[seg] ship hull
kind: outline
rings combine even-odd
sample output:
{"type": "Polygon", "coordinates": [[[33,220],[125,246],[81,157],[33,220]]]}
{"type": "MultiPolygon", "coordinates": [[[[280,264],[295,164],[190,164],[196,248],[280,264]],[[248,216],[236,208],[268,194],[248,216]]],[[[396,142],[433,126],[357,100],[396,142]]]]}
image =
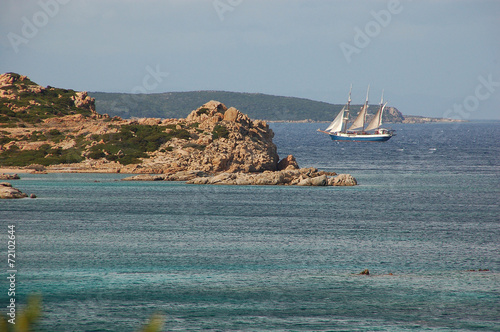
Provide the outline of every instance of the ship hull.
{"type": "Polygon", "coordinates": [[[329,134],[332,140],[339,141],[346,141],[369,142],[381,142],[388,141],[393,135],[392,133],[376,134],[367,134],[345,133],[335,133],[333,134],[329,134]]]}

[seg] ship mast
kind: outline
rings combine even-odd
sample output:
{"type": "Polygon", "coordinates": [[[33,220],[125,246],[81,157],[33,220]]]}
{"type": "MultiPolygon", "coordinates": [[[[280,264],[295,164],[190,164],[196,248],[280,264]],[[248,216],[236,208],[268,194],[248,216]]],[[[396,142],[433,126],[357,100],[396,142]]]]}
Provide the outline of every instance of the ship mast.
{"type": "Polygon", "coordinates": [[[363,124],[361,128],[361,131],[364,131],[364,127],[365,127],[367,113],[368,107],[368,103],[369,95],[370,85],[368,85],[366,97],[366,100],[364,106],[364,112],[363,116],[364,116],[363,120],[363,124]]]}
{"type": "Polygon", "coordinates": [[[352,84],[351,84],[347,103],[346,108],[344,115],[343,122],[343,128],[342,132],[345,133],[347,130],[347,123],[349,119],[349,113],[351,100],[352,84]]]}

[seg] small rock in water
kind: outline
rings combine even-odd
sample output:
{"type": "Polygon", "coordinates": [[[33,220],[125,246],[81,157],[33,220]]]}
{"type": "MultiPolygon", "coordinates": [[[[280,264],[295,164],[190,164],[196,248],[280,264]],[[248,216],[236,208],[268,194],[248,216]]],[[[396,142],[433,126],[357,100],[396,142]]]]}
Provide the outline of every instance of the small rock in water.
{"type": "Polygon", "coordinates": [[[370,273],[368,269],[365,269],[365,270],[359,273],[359,275],[370,275],[370,273]]]}
{"type": "Polygon", "coordinates": [[[10,174],[0,173],[0,180],[16,180],[21,178],[16,174],[10,174]]]}
{"type": "Polygon", "coordinates": [[[36,195],[32,193],[33,194],[29,194],[31,195],[28,197],[33,199],[37,197],[36,195]]]}

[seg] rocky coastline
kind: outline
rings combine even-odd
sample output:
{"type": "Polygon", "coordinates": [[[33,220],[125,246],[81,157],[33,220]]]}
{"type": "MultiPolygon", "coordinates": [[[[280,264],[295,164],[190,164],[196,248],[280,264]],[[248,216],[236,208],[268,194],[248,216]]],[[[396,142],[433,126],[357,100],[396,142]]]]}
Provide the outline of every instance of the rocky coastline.
{"type": "Polygon", "coordinates": [[[235,108],[213,100],[204,104],[182,119],[159,119],[155,118],[127,119],[100,114],[95,109],[95,100],[83,92],[39,86],[27,77],[12,73],[0,75],[0,99],[4,116],[0,117],[0,168],[14,171],[35,173],[68,172],[145,174],[141,177],[132,177],[131,180],[148,180],[186,181],[193,184],[217,184],[308,185],[356,185],[356,180],[310,168],[301,169],[293,156],[288,156],[280,160],[273,139],[274,133],[266,121],[252,119],[235,108]]]}

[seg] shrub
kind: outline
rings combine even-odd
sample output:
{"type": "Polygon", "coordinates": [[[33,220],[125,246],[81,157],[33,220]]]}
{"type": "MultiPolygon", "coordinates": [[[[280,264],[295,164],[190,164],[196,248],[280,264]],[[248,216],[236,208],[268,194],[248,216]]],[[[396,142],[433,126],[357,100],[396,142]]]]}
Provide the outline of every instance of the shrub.
{"type": "Polygon", "coordinates": [[[15,139],[13,139],[9,137],[3,137],[1,138],[0,139],[0,145],[2,145],[10,142],[14,140],[15,139]]]}
{"type": "Polygon", "coordinates": [[[209,113],[209,109],[207,108],[200,108],[197,112],[196,111],[197,115],[207,114],[209,113]]]}
{"type": "Polygon", "coordinates": [[[225,126],[221,125],[217,125],[214,128],[213,132],[212,130],[212,139],[225,138],[226,138],[229,136],[229,132],[227,128],[225,126]]]}
{"type": "Polygon", "coordinates": [[[92,150],[94,151],[90,151],[87,155],[88,158],[97,160],[98,159],[103,158],[105,157],[105,153],[101,150],[92,150]]]}
{"type": "Polygon", "coordinates": [[[205,149],[206,147],[206,145],[202,145],[191,142],[192,143],[189,143],[183,146],[183,148],[189,148],[189,147],[197,149],[201,151],[205,149]]]}
{"type": "Polygon", "coordinates": [[[47,133],[52,136],[57,136],[63,134],[57,129],[52,129],[47,133]]]}
{"type": "Polygon", "coordinates": [[[185,129],[173,129],[175,130],[171,130],[168,134],[170,137],[171,138],[175,137],[176,138],[187,140],[191,138],[190,132],[185,129]]]}

